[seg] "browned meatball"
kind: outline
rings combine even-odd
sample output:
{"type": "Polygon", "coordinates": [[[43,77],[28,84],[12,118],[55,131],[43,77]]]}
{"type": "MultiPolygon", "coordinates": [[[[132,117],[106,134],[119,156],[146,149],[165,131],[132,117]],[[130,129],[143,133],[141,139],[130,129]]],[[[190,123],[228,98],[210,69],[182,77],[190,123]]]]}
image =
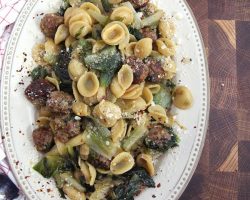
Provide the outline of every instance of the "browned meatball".
{"type": "Polygon", "coordinates": [[[164,80],[165,74],[165,72],[162,65],[163,65],[161,61],[159,60],[155,60],[157,59],[151,58],[150,57],[146,59],[145,62],[149,68],[149,74],[147,78],[148,81],[155,83],[159,83],[164,80]]]}
{"type": "Polygon", "coordinates": [[[147,5],[149,1],[150,0],[129,0],[132,4],[134,8],[139,9],[137,8],[141,8],[147,5]]]}
{"type": "Polygon", "coordinates": [[[134,56],[129,56],[131,57],[127,57],[125,61],[126,64],[130,65],[133,71],[134,78],[133,81],[134,84],[138,84],[144,81],[148,75],[149,71],[149,69],[147,65],[143,63],[143,61],[141,59],[137,58],[134,56]]]}
{"type": "Polygon", "coordinates": [[[42,127],[42,128],[35,129],[33,132],[33,140],[35,144],[37,150],[43,152],[48,152],[51,148],[53,145],[53,134],[51,129],[49,128],[42,127]]]}
{"type": "Polygon", "coordinates": [[[74,100],[73,96],[72,96],[67,93],[60,91],[56,91],[52,92],[47,100],[46,105],[50,108],[52,112],[60,113],[64,113],[66,114],[71,112],[72,104],[74,100]]]}
{"type": "Polygon", "coordinates": [[[95,151],[91,151],[90,156],[89,154],[88,162],[94,166],[96,168],[104,169],[105,170],[109,170],[110,168],[110,166],[111,160],[110,160],[103,156],[94,152],[95,151]]]}
{"type": "Polygon", "coordinates": [[[81,122],[73,119],[70,115],[66,115],[62,116],[58,116],[54,118],[54,125],[56,134],[56,138],[60,141],[64,143],[66,143],[68,140],[77,135],[80,134],[81,130],[81,122]]]}
{"type": "Polygon", "coordinates": [[[144,27],[146,28],[141,29],[141,32],[144,38],[150,38],[154,41],[158,39],[157,32],[155,29],[152,29],[148,27],[144,27]]]}
{"type": "Polygon", "coordinates": [[[165,151],[169,145],[168,143],[171,139],[171,135],[167,129],[161,125],[157,125],[153,127],[149,130],[149,132],[144,141],[144,144],[149,148],[161,151],[165,151]]]}
{"type": "Polygon", "coordinates": [[[49,97],[50,93],[56,90],[56,87],[52,84],[46,80],[42,79],[40,79],[32,81],[30,85],[26,88],[25,93],[26,96],[28,100],[29,100],[35,105],[41,106],[45,105],[48,97],[49,97]]]}
{"type": "Polygon", "coordinates": [[[52,13],[50,14],[46,14],[42,19],[40,25],[41,30],[44,34],[47,37],[54,38],[56,32],[58,27],[62,24],[64,23],[64,18],[61,16],[57,14],[52,13]]]}

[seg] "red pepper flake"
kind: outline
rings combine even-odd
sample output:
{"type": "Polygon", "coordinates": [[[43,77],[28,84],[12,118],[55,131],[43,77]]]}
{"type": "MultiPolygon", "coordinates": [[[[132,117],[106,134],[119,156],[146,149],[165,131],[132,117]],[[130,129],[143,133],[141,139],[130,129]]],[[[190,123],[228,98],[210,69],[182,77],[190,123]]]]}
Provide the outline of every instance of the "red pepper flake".
{"type": "Polygon", "coordinates": [[[16,72],[21,72],[23,70],[24,66],[21,65],[21,67],[18,71],[17,69],[16,72]]]}
{"type": "Polygon", "coordinates": [[[39,190],[35,190],[38,192],[43,192],[43,189],[37,189],[39,190]]]}
{"type": "Polygon", "coordinates": [[[41,16],[45,14],[44,13],[40,13],[41,16]]]}
{"type": "Polygon", "coordinates": [[[27,58],[24,58],[24,62],[28,61],[27,60],[27,58]]]}
{"type": "Polygon", "coordinates": [[[18,165],[19,163],[19,161],[16,161],[15,164],[18,165]]]}
{"type": "Polygon", "coordinates": [[[152,195],[152,198],[156,198],[156,195],[152,195]]]}
{"type": "Polygon", "coordinates": [[[25,180],[26,179],[30,178],[30,176],[25,176],[25,180]]]}
{"type": "Polygon", "coordinates": [[[51,189],[47,189],[48,194],[49,192],[53,192],[52,191],[51,189]]]}
{"type": "Polygon", "coordinates": [[[1,137],[3,141],[5,138],[4,136],[1,137]]]}
{"type": "Polygon", "coordinates": [[[157,186],[157,188],[161,187],[161,183],[158,183],[157,186]]]}
{"type": "Polygon", "coordinates": [[[23,52],[23,55],[26,56],[27,56],[27,53],[23,52]]]}
{"type": "Polygon", "coordinates": [[[194,130],[195,129],[198,127],[194,126],[194,130]]]}

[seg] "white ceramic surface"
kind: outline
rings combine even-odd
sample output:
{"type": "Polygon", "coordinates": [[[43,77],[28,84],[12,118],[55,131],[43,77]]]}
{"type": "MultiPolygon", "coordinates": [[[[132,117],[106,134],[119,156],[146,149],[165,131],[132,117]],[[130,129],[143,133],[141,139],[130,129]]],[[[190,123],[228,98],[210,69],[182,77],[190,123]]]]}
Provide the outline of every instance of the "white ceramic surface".
{"type": "MultiPolygon", "coordinates": [[[[31,136],[34,126],[35,116],[34,107],[28,102],[23,94],[25,87],[29,84],[30,80],[27,75],[27,71],[30,71],[35,65],[31,57],[31,49],[34,44],[45,39],[39,29],[39,22],[42,16],[39,14],[44,13],[52,12],[58,9],[58,0],[28,0],[17,21],[9,42],[5,56],[1,87],[1,116],[2,134],[5,138],[4,143],[6,151],[11,167],[20,186],[29,199],[44,199],[48,200],[60,198],[52,180],[45,179],[31,169],[32,167],[41,157],[34,147],[31,136]],[[24,58],[28,58],[25,63],[24,58]],[[47,193],[47,189],[52,190],[47,193]]],[[[154,199],[152,197],[153,193],[157,200],[170,200],[177,199],[184,190],[192,175],[197,165],[204,143],[206,132],[209,107],[209,84],[207,66],[203,44],[197,24],[185,0],[159,0],[157,3],[159,7],[165,10],[168,14],[174,18],[177,28],[176,41],[178,45],[176,58],[178,71],[177,74],[177,83],[188,86],[192,91],[194,98],[194,106],[190,109],[186,111],[182,111],[176,110],[178,121],[186,127],[187,131],[177,130],[181,138],[181,142],[179,147],[172,150],[162,158],[157,164],[157,175],[154,179],[157,184],[161,184],[160,188],[148,189],[135,199],[142,200],[154,199]],[[184,64],[180,62],[184,56],[192,59],[191,64],[184,64]]]]}

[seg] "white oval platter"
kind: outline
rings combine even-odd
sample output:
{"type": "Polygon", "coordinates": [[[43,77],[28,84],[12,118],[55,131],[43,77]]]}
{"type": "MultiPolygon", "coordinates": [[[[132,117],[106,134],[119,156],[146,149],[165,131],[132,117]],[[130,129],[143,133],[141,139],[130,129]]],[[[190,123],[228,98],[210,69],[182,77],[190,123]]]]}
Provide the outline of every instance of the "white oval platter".
{"type": "MultiPolygon", "coordinates": [[[[24,90],[30,81],[27,74],[35,65],[31,57],[31,50],[34,44],[45,39],[39,29],[39,22],[42,16],[41,13],[48,13],[58,10],[58,0],[28,0],[20,15],[16,23],[9,41],[7,48],[3,66],[1,88],[1,114],[2,136],[4,139],[4,145],[10,165],[20,187],[24,192],[28,199],[36,200],[43,199],[49,200],[56,199],[60,199],[56,188],[53,181],[42,178],[39,174],[32,170],[32,167],[41,157],[34,147],[32,139],[32,130],[34,129],[35,113],[35,109],[26,99],[24,95],[24,90]]],[[[177,120],[188,129],[185,131],[178,129],[181,140],[179,147],[172,150],[157,163],[157,175],[154,179],[158,187],[154,189],[148,189],[135,199],[142,200],[146,200],[153,199],[153,194],[157,200],[171,200],[178,199],[186,187],[193,174],[199,160],[204,143],[206,133],[209,108],[209,83],[207,65],[204,48],[199,29],[191,10],[185,0],[159,0],[157,3],[160,8],[165,10],[168,14],[174,18],[177,27],[176,40],[178,45],[176,58],[178,71],[177,74],[177,83],[184,85],[190,88],[194,97],[194,106],[190,109],[186,111],[176,110],[177,114],[177,120]],[[186,64],[180,61],[184,58],[191,58],[193,62],[186,64]]]]}

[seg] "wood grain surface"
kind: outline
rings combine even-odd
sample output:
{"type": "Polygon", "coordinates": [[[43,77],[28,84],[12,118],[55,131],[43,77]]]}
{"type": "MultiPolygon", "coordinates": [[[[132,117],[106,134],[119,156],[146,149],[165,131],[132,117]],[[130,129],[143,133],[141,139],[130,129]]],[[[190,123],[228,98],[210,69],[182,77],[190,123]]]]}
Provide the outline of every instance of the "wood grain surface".
{"type": "Polygon", "coordinates": [[[180,199],[183,200],[250,200],[250,0],[187,0],[193,11],[199,24],[204,40],[208,57],[209,69],[211,85],[211,107],[208,132],[203,152],[198,167],[187,188],[180,199]]]}

